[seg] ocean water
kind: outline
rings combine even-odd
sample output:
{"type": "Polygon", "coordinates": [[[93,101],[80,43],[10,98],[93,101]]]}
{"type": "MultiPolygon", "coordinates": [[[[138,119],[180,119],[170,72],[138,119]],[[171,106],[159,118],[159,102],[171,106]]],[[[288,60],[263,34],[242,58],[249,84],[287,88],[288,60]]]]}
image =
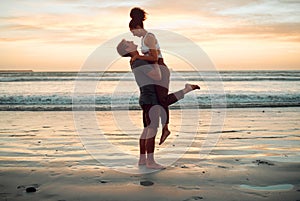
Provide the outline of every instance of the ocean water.
{"type": "MultiPolygon", "coordinates": [[[[78,95],[76,90],[79,86],[88,92],[84,95],[80,94],[80,98],[79,102],[89,108],[97,110],[128,109],[132,110],[139,109],[138,101],[139,95],[139,90],[131,72],[22,72],[0,72],[0,110],[5,111],[69,111],[74,109],[74,100],[78,104],[78,95]]],[[[171,72],[170,93],[182,89],[186,83],[200,84],[201,90],[194,91],[186,95],[184,99],[169,107],[172,109],[185,108],[212,108],[217,100],[221,102],[220,107],[237,108],[262,107],[300,107],[300,71],[226,71],[222,72],[171,72]]]]}

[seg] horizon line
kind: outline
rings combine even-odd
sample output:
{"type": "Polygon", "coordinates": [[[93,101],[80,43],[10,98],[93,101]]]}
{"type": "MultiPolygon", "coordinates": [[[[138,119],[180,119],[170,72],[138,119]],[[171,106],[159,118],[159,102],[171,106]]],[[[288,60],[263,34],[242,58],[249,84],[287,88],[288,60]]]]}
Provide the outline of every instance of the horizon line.
{"type": "MultiPolygon", "coordinates": [[[[128,71],[120,70],[104,71],[98,70],[100,71],[78,71],[74,70],[66,71],[58,71],[56,70],[52,71],[50,70],[46,71],[40,70],[42,71],[29,70],[31,69],[25,70],[15,70],[11,69],[13,70],[0,70],[0,73],[41,73],[45,72],[57,73],[61,72],[62,74],[63,72],[70,73],[77,73],[84,72],[82,73],[100,72],[117,72],[122,73],[131,72],[130,70],[128,71]]],[[[260,70],[243,69],[235,70],[226,69],[222,70],[216,70],[219,72],[226,72],[230,71],[232,72],[236,71],[247,72],[255,72],[253,71],[259,72],[278,71],[278,72],[283,71],[300,71],[300,69],[298,70],[286,69],[274,69],[264,70],[266,69],[260,70]]],[[[197,71],[187,70],[177,70],[174,72],[195,72],[197,71]]],[[[216,71],[210,70],[204,70],[200,72],[214,72],[216,71]]],[[[171,69],[170,69],[171,72],[175,70],[171,69]]]]}

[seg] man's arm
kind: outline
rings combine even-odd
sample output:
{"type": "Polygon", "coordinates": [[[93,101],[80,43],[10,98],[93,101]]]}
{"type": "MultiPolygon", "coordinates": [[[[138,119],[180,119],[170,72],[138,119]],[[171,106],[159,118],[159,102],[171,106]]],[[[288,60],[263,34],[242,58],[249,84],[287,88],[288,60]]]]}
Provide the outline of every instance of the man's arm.
{"type": "Polygon", "coordinates": [[[150,78],[155,81],[158,81],[162,79],[161,71],[159,65],[157,64],[148,64],[150,63],[144,60],[136,60],[132,62],[131,65],[133,69],[138,68],[139,68],[139,71],[141,71],[145,74],[150,78]]]}

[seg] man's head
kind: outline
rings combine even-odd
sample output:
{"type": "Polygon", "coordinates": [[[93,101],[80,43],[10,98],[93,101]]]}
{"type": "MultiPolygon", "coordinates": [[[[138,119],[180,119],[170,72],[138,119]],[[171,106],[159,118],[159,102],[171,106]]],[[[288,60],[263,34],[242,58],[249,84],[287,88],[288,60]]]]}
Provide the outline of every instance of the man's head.
{"type": "Polygon", "coordinates": [[[118,44],[117,49],[118,53],[123,57],[131,57],[133,53],[136,53],[137,51],[137,45],[134,44],[133,41],[127,41],[124,39],[118,44]]]}

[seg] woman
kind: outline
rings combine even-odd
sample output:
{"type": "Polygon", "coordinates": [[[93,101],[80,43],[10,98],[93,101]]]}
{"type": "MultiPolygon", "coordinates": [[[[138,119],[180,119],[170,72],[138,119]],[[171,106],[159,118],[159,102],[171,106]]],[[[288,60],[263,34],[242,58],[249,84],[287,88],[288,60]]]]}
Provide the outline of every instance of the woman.
{"type": "MultiPolygon", "coordinates": [[[[132,19],[129,24],[129,28],[133,35],[138,37],[142,37],[142,43],[141,50],[144,55],[138,55],[138,54],[131,58],[131,62],[135,61],[136,59],[145,60],[154,64],[158,64],[160,67],[162,78],[161,80],[156,82],[156,89],[157,97],[161,106],[165,109],[165,115],[163,115],[161,120],[163,125],[162,131],[162,135],[159,144],[161,145],[166,139],[169,136],[170,132],[168,128],[169,120],[169,111],[168,106],[176,102],[184,97],[174,97],[174,94],[168,94],[169,90],[170,72],[163,59],[158,42],[154,34],[150,33],[146,30],[144,28],[143,22],[146,18],[146,13],[143,9],[135,7],[131,10],[130,15],[132,19]]],[[[201,88],[197,85],[186,84],[185,87],[191,90],[199,89],[201,88]]]]}
{"type": "MultiPolygon", "coordinates": [[[[135,59],[131,64],[131,68],[135,78],[136,83],[139,87],[140,91],[139,103],[143,111],[143,123],[144,127],[143,131],[139,140],[140,152],[139,165],[145,165],[151,169],[163,169],[165,168],[154,160],[155,142],[155,138],[157,133],[157,129],[159,125],[160,108],[158,99],[156,91],[156,81],[161,80],[162,76],[159,66],[155,66],[151,65],[145,60],[135,59]]],[[[137,50],[137,46],[131,41],[127,41],[124,39],[117,45],[117,52],[123,57],[135,57],[139,54],[137,50]]],[[[191,87],[186,85],[186,87],[174,93],[169,95],[170,102],[175,102],[181,97],[183,98],[185,94],[191,92],[191,87]]]]}

